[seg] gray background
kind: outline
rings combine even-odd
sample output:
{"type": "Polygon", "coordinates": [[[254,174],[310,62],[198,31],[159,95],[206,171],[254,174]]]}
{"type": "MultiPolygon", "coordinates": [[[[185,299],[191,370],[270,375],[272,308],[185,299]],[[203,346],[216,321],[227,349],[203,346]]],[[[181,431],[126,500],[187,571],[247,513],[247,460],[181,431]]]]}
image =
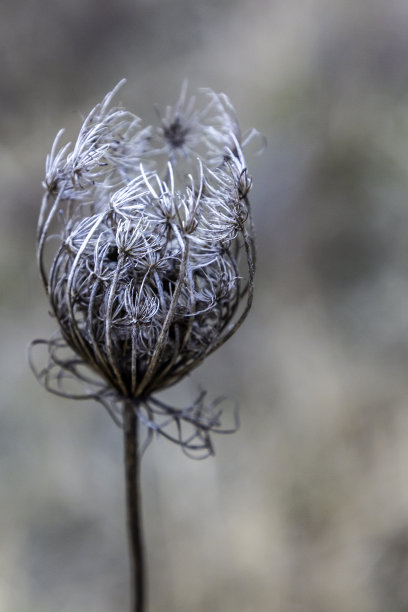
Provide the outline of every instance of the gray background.
{"type": "Polygon", "coordinates": [[[186,459],[177,448],[159,439],[151,445],[143,460],[144,508],[151,611],[278,612],[400,612],[408,610],[408,239],[408,3],[404,0],[223,0],[138,0],[59,0],[14,2],[3,0],[0,5],[0,169],[1,200],[0,247],[0,612],[119,612],[128,608],[128,566],[124,520],[121,434],[102,409],[91,403],[71,402],[47,395],[34,379],[26,364],[26,347],[32,338],[48,336],[54,329],[35,266],[35,227],[41,196],[44,161],[56,132],[64,126],[73,139],[83,116],[122,77],[129,79],[119,98],[138,115],[152,120],[154,102],[162,107],[176,100],[184,76],[192,87],[207,86],[227,92],[236,107],[243,127],[256,126],[269,140],[265,154],[247,158],[254,181],[252,199],[257,227],[259,265],[254,309],[239,333],[172,395],[176,401],[187,403],[201,382],[213,396],[226,393],[240,400],[242,429],[235,435],[215,439],[217,456],[200,463],[186,459]]]}

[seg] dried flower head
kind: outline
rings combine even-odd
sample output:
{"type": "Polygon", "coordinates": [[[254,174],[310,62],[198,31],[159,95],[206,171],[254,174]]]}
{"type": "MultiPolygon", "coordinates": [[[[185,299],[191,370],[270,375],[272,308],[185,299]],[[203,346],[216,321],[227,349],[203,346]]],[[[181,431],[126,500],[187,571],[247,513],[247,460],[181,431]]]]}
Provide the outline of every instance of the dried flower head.
{"type": "Polygon", "coordinates": [[[252,304],[255,261],[253,230],[248,194],[251,184],[241,147],[252,133],[242,137],[233,107],[225,95],[203,90],[201,107],[194,97],[187,99],[186,83],[174,108],[167,107],[158,127],[143,127],[138,117],[111,102],[122,82],[86,116],[76,142],[59,148],[60,132],[47,159],[43,198],[38,226],[37,253],[40,274],[60,331],[48,341],[36,340],[32,346],[45,345],[49,358],[44,368],[37,368],[32,360],[33,371],[48,390],[66,397],[93,398],[103,403],[118,424],[122,424],[122,400],[131,401],[140,421],[146,424],[149,438],[155,432],[179,443],[185,451],[212,453],[210,432],[222,431],[219,402],[206,403],[204,392],[189,408],[172,408],[154,395],[179,381],[221,345],[240,327],[252,304]],[[85,383],[85,392],[77,395],[69,389],[72,379],[85,383]]]}

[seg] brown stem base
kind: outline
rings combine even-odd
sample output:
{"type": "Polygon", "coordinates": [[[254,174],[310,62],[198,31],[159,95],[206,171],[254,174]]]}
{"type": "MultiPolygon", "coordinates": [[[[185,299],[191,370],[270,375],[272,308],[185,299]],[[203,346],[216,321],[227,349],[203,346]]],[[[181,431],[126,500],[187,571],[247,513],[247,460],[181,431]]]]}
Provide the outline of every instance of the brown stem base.
{"type": "Polygon", "coordinates": [[[146,607],[144,551],[142,532],[142,516],[140,482],[140,461],[138,445],[138,418],[133,403],[125,401],[123,409],[124,423],[124,455],[125,465],[127,523],[130,560],[131,584],[131,612],[145,612],[146,607]]]}

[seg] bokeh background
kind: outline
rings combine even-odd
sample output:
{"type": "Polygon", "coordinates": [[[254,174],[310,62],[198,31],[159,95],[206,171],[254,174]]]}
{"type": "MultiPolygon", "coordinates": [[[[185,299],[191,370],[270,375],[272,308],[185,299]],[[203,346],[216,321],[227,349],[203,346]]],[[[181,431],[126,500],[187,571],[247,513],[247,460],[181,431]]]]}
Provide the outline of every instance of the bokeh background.
{"type": "Polygon", "coordinates": [[[257,227],[259,262],[254,310],[238,334],[174,393],[177,401],[188,403],[200,382],[213,396],[227,394],[240,400],[242,428],[233,436],[217,437],[215,458],[194,463],[166,441],[155,440],[143,459],[144,508],[151,612],[403,612],[408,610],[408,5],[407,0],[116,0],[26,0],[22,3],[3,0],[0,5],[0,174],[1,196],[0,249],[0,612],[122,612],[128,606],[128,565],[124,517],[121,433],[99,406],[49,397],[33,378],[26,361],[26,347],[32,338],[48,337],[54,329],[35,266],[35,232],[45,157],[60,126],[74,139],[82,117],[122,77],[129,79],[119,96],[123,103],[147,120],[154,118],[153,106],[176,102],[183,78],[188,77],[191,87],[207,86],[230,95],[244,127],[255,126],[267,137],[268,147],[262,156],[247,154],[254,181],[252,199],[257,227]]]}

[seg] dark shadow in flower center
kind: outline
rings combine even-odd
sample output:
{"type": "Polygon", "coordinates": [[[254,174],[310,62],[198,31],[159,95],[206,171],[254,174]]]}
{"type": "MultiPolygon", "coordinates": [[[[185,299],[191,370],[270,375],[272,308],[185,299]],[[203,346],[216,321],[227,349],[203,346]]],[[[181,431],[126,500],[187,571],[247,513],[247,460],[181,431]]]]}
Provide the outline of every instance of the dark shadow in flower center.
{"type": "Polygon", "coordinates": [[[118,250],[116,246],[110,246],[107,252],[106,256],[108,260],[108,261],[116,263],[118,260],[118,250]]]}
{"type": "Polygon", "coordinates": [[[166,128],[164,128],[163,132],[165,137],[169,143],[173,148],[181,148],[185,143],[188,132],[188,128],[184,127],[179,117],[176,117],[174,121],[166,128]]]}

